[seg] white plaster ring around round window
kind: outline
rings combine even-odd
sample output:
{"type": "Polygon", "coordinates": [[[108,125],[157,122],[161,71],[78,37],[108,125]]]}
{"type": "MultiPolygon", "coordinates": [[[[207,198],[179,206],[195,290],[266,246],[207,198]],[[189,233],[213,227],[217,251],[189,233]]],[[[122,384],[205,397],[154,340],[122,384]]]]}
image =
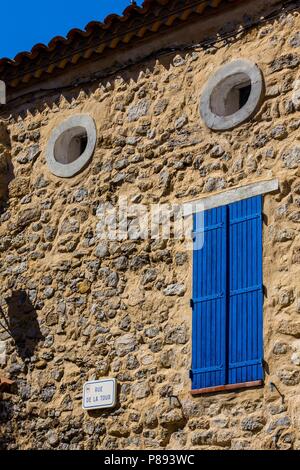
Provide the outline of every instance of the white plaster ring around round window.
{"type": "Polygon", "coordinates": [[[87,164],[90,160],[95,149],[97,137],[96,125],[92,117],[88,115],[75,115],[64,121],[53,130],[48,143],[46,153],[46,159],[50,170],[54,175],[65,178],[69,178],[79,173],[87,164]]]}
{"type": "Polygon", "coordinates": [[[228,130],[233,128],[244,122],[252,117],[258,109],[262,101],[265,89],[263,76],[256,64],[244,59],[240,59],[229,63],[220,68],[212,78],[208,82],[205,87],[200,100],[200,113],[202,118],[208,127],[214,130],[228,130]]]}

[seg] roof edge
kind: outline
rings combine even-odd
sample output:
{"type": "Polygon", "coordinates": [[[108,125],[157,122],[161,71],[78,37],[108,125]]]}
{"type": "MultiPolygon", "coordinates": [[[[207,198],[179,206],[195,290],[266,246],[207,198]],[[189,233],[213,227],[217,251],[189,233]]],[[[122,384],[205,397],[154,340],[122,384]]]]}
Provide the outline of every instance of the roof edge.
{"type": "Polygon", "coordinates": [[[15,59],[0,59],[0,75],[9,89],[13,89],[26,87],[30,83],[40,81],[42,78],[61,74],[68,67],[76,65],[85,60],[96,60],[102,56],[112,53],[114,50],[128,48],[132,43],[152,37],[156,34],[169,30],[196,16],[208,16],[215,12],[219,12],[219,8],[233,6],[250,0],[145,0],[141,6],[133,4],[125,9],[122,16],[112,14],[105,18],[104,22],[91,21],[83,30],[75,28],[70,31],[66,37],[58,36],[52,39],[47,46],[43,44],[36,44],[30,52],[22,52],[16,55],[15,59]]]}

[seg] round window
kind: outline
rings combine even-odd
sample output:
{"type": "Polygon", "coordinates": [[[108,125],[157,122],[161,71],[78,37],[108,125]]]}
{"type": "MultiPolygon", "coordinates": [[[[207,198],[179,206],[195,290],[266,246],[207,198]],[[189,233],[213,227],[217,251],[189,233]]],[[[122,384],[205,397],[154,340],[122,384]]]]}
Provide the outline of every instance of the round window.
{"type": "Polygon", "coordinates": [[[92,157],[96,144],[97,134],[94,120],[89,115],[75,115],[66,120],[53,130],[48,143],[46,155],[48,165],[52,173],[60,177],[70,178],[80,172],[87,164],[92,157]]]}
{"type": "Polygon", "coordinates": [[[244,122],[253,116],[261,104],[264,92],[264,83],[262,74],[259,68],[254,64],[247,60],[236,60],[220,68],[212,78],[207,83],[200,100],[200,113],[202,118],[208,127],[214,130],[229,130],[244,122]]]}

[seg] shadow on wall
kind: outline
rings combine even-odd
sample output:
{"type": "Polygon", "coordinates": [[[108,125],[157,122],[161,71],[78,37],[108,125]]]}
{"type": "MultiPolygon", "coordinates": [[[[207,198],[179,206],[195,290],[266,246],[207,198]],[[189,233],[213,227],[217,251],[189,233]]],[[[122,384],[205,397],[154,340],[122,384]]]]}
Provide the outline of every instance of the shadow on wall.
{"type": "MultiPolygon", "coordinates": [[[[117,90],[123,82],[128,85],[133,82],[136,84],[142,79],[150,78],[152,80],[158,65],[171,72],[176,67],[184,64],[186,60],[186,55],[193,52],[193,49],[187,48],[183,51],[179,49],[174,53],[171,47],[159,53],[154,53],[134,63],[130,61],[125,65],[110,66],[99,72],[94,72],[87,78],[80,81],[77,79],[72,80],[70,85],[55,86],[54,88],[47,88],[47,91],[37,92],[34,100],[32,100],[21,105],[17,112],[16,116],[24,120],[30,113],[33,117],[36,113],[42,113],[47,106],[50,110],[59,108],[61,101],[65,100],[66,104],[72,106],[73,102],[77,100],[82,96],[83,101],[89,98],[100,88],[102,88],[101,96],[95,97],[100,102],[113,92],[117,90]]],[[[7,106],[10,111],[10,102],[8,98],[7,106]]],[[[128,104],[128,95],[125,100],[128,104]]],[[[118,105],[122,108],[122,103],[118,105]]]]}
{"type": "Polygon", "coordinates": [[[11,296],[5,299],[8,306],[6,317],[6,322],[8,331],[14,341],[17,352],[21,359],[24,360],[33,356],[37,346],[40,341],[45,340],[40,330],[36,311],[25,290],[18,290],[12,292],[11,296]]]}
{"type": "Polygon", "coordinates": [[[10,445],[14,444],[15,440],[11,433],[8,430],[7,425],[5,428],[1,425],[5,424],[9,425],[9,423],[11,420],[13,416],[13,405],[11,401],[4,400],[0,399],[0,451],[7,450],[7,449],[10,445]]]}

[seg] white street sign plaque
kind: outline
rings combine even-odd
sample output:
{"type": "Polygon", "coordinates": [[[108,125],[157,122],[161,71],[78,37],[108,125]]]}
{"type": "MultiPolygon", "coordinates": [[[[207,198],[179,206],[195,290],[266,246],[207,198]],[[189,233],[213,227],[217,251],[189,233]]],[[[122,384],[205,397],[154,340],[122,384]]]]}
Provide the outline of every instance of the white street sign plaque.
{"type": "Polygon", "coordinates": [[[116,379],[102,379],[104,380],[85,382],[83,390],[83,409],[87,410],[91,409],[112,408],[116,405],[116,394],[117,386],[116,379]]]}

